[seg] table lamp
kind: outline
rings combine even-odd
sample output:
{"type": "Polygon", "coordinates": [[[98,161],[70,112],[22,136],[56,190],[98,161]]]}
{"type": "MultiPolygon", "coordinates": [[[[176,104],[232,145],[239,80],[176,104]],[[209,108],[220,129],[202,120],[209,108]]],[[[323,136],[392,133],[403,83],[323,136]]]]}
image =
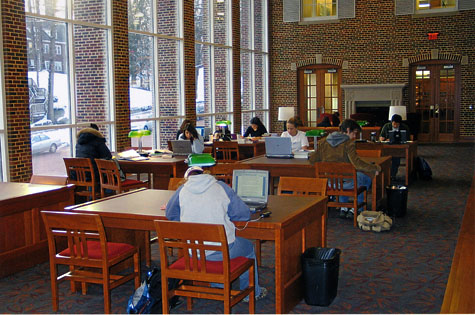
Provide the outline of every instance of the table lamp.
{"type": "Polygon", "coordinates": [[[201,154],[190,154],[188,157],[188,165],[189,167],[193,166],[206,167],[214,166],[216,164],[216,160],[211,156],[212,155],[207,153],[203,153],[201,154]]]}
{"type": "Polygon", "coordinates": [[[278,110],[278,120],[280,121],[284,121],[284,131],[286,131],[286,121],[294,116],[294,108],[292,107],[279,107],[278,110]]]}
{"type": "Polygon", "coordinates": [[[390,106],[389,113],[389,117],[388,119],[390,122],[393,116],[393,115],[397,114],[401,116],[403,121],[407,120],[407,116],[406,107],[404,106],[390,106]]]}
{"type": "Polygon", "coordinates": [[[139,144],[138,152],[141,153],[142,151],[142,136],[146,136],[151,135],[151,131],[149,130],[133,130],[129,132],[128,137],[131,138],[138,138],[139,144]]]}
{"type": "Polygon", "coordinates": [[[325,130],[321,129],[312,129],[307,131],[306,134],[307,137],[314,137],[314,149],[316,152],[317,148],[317,142],[318,144],[317,138],[322,136],[325,132],[325,130]]]}

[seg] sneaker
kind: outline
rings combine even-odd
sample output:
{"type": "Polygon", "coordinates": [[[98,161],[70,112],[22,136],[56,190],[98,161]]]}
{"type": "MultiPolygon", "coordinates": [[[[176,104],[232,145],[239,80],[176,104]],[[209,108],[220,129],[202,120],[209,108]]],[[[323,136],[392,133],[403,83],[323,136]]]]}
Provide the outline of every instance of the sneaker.
{"type": "Polygon", "coordinates": [[[349,219],[353,219],[354,215],[354,208],[350,208],[347,213],[346,218],[349,219]]]}
{"type": "MultiPolygon", "coordinates": [[[[261,291],[259,295],[255,297],[256,302],[257,301],[262,299],[266,297],[268,292],[266,288],[265,287],[261,287],[261,291]]],[[[249,296],[247,296],[242,300],[247,303],[249,302],[249,296]]]]}
{"type": "Polygon", "coordinates": [[[340,210],[339,217],[342,218],[346,218],[348,213],[348,208],[346,207],[341,207],[340,210]]]}

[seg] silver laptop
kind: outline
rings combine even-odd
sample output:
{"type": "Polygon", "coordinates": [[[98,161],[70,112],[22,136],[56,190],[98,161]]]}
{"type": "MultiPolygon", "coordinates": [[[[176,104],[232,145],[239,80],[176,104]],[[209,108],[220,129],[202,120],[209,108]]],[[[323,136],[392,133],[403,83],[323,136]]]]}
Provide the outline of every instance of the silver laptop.
{"type": "Polygon", "coordinates": [[[192,153],[192,146],[190,141],[188,140],[173,140],[171,141],[173,156],[187,156],[192,153]]]}
{"type": "Polygon", "coordinates": [[[271,158],[293,158],[292,150],[291,137],[266,137],[265,140],[266,157],[271,158]]]}
{"type": "Polygon", "coordinates": [[[267,206],[268,197],[269,171],[244,169],[242,170],[233,170],[233,177],[232,186],[237,195],[247,204],[252,211],[263,209],[267,206]]]}

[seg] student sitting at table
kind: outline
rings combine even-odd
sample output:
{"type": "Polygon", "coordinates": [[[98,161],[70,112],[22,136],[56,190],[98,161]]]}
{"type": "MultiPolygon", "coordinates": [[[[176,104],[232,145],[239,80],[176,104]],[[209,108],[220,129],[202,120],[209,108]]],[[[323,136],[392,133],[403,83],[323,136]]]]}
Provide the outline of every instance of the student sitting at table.
{"type": "Polygon", "coordinates": [[[192,146],[192,153],[199,154],[203,153],[204,147],[204,141],[203,137],[199,134],[198,133],[196,129],[192,123],[188,123],[184,128],[183,133],[179,136],[179,140],[188,140],[191,142],[192,146]]]}
{"type": "Polygon", "coordinates": [[[183,133],[184,133],[184,131],[185,127],[189,124],[193,124],[191,120],[187,119],[184,119],[182,123],[179,130],[177,131],[176,136],[176,140],[179,140],[179,136],[183,133]]]}
{"type": "Polygon", "coordinates": [[[251,126],[249,126],[244,134],[244,137],[261,137],[262,135],[267,133],[267,129],[266,128],[258,117],[253,117],[250,121],[251,126]]]}
{"type": "Polygon", "coordinates": [[[293,117],[288,120],[286,125],[287,131],[282,132],[281,137],[290,137],[292,145],[292,151],[307,150],[309,145],[305,132],[298,130],[298,127],[302,126],[302,123],[299,117],[293,117]]]}
{"type": "MultiPolygon", "coordinates": [[[[351,119],[346,119],[341,123],[339,132],[334,132],[318,142],[318,150],[310,156],[309,160],[311,163],[320,162],[340,162],[353,164],[357,171],[357,187],[366,186],[368,191],[371,187],[372,182],[372,178],[362,172],[378,175],[381,170],[379,165],[368,163],[361,159],[356,152],[356,145],[354,140],[359,132],[361,132],[361,128],[357,122],[351,119]]],[[[352,218],[354,214],[354,209],[349,209],[345,207],[340,207],[340,217],[352,218]]],[[[350,189],[354,187],[353,181],[348,181],[343,184],[344,189],[350,189]]],[[[348,202],[348,196],[339,196],[339,202],[348,202]]],[[[358,194],[358,202],[361,203],[364,201],[364,193],[358,194]]]]}
{"type": "MultiPolygon", "coordinates": [[[[167,203],[166,208],[166,216],[169,220],[187,222],[215,224],[220,224],[224,225],[227,237],[229,248],[229,255],[231,259],[241,256],[255,260],[255,299],[260,300],[266,296],[267,290],[263,287],[259,286],[257,262],[255,255],[253,243],[248,240],[235,235],[235,226],[232,221],[248,221],[250,218],[250,209],[226,183],[216,180],[212,175],[204,174],[202,167],[192,166],[186,172],[184,176],[186,180],[185,184],[179,187],[167,203]]],[[[245,290],[249,285],[249,276],[247,272],[240,276],[240,288],[245,290]]],[[[213,252],[207,255],[208,260],[218,261],[222,260],[222,254],[219,252],[213,252]]]]}

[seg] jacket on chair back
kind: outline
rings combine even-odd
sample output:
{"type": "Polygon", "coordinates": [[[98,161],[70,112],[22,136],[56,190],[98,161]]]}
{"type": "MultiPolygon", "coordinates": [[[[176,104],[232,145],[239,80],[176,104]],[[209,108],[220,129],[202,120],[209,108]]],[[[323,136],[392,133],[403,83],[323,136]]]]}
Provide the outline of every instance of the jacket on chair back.
{"type": "Polygon", "coordinates": [[[104,159],[111,159],[112,155],[109,149],[106,145],[106,140],[102,134],[98,131],[92,128],[84,128],[79,132],[77,136],[76,153],[76,157],[87,158],[91,159],[93,165],[96,178],[97,182],[99,179],[99,175],[96,164],[94,160],[95,158],[104,159]]]}

